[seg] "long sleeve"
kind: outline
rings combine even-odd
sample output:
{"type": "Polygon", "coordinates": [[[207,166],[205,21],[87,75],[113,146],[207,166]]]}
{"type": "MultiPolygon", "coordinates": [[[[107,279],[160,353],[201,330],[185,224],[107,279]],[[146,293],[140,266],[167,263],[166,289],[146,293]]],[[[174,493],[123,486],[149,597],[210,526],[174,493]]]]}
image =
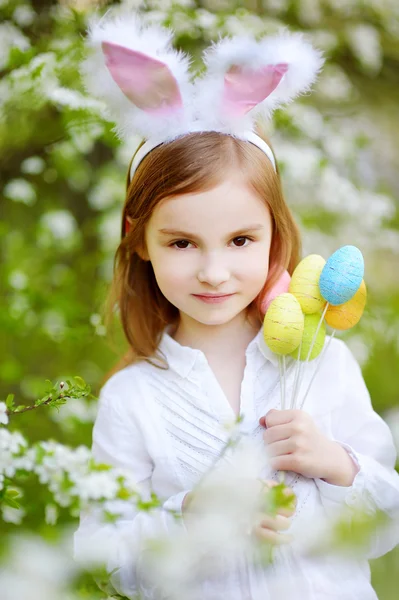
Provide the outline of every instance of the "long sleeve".
{"type": "MultiPolygon", "coordinates": [[[[104,557],[108,573],[112,573],[110,582],[118,593],[132,599],[140,588],[138,569],[141,550],[146,539],[185,530],[182,520],[177,520],[170,511],[181,512],[181,506],[186,492],[181,492],[169,498],[162,507],[149,512],[138,512],[133,502],[115,500],[107,502],[105,508],[119,517],[114,523],[105,523],[101,518],[102,511],[93,508],[81,515],[80,524],[74,538],[74,550],[76,559],[87,563],[87,553],[99,553],[104,557]]],[[[93,431],[92,455],[96,462],[105,463],[114,467],[121,467],[129,470],[143,497],[148,496],[151,488],[151,476],[153,469],[151,458],[146,448],[144,437],[130,412],[124,409],[120,398],[102,393],[100,397],[99,408],[93,431]]]]}
{"type": "Polygon", "coordinates": [[[375,558],[389,551],[399,543],[399,474],[395,471],[396,451],[389,427],[377,413],[373,410],[369,394],[358,363],[347,346],[342,341],[339,366],[341,396],[342,400],[331,413],[331,427],[333,438],[346,449],[359,468],[352,485],[348,487],[333,486],[322,480],[316,480],[323,505],[327,511],[344,503],[350,506],[362,505],[370,513],[380,510],[387,514],[391,521],[390,527],[377,533],[374,537],[367,558],[375,558]]]}

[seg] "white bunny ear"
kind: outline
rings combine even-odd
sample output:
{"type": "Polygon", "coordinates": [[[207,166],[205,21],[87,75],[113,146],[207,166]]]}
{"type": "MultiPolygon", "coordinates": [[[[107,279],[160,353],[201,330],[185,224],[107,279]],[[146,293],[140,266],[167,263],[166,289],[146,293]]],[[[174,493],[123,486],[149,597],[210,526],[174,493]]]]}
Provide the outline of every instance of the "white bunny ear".
{"type": "Polygon", "coordinates": [[[292,33],[284,32],[274,36],[261,40],[260,44],[263,54],[271,63],[282,62],[288,64],[288,69],[284,77],[273,93],[256,109],[267,117],[277,108],[290,102],[300,95],[310,91],[324,63],[322,53],[313,47],[310,42],[306,40],[303,34],[298,32],[292,33]]]}
{"type": "Polygon", "coordinates": [[[108,116],[116,125],[116,129],[120,137],[128,139],[130,135],[140,135],[147,139],[154,136],[167,137],[172,134],[176,135],[185,125],[189,117],[185,105],[190,103],[192,85],[189,80],[189,59],[171,46],[172,32],[158,26],[145,26],[136,14],[128,14],[111,17],[107,14],[101,19],[93,19],[89,24],[88,45],[91,49],[91,53],[82,64],[81,70],[85,86],[89,93],[106,102],[108,116]]]}
{"type": "Polygon", "coordinates": [[[209,120],[209,114],[213,119],[213,125],[233,134],[252,129],[259,114],[269,117],[276,108],[292,100],[300,94],[309,90],[323,64],[322,54],[303,38],[301,33],[284,33],[258,41],[245,37],[221,40],[204,53],[204,61],[207,66],[207,74],[196,82],[196,91],[201,113],[209,120]]]}

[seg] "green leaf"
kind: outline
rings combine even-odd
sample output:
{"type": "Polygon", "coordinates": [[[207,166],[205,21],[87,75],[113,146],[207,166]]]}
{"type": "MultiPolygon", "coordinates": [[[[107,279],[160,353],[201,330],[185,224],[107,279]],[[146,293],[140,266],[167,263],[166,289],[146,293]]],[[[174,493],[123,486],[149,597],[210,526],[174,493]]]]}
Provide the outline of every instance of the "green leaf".
{"type": "Polygon", "coordinates": [[[15,509],[19,509],[20,508],[20,504],[16,502],[13,498],[9,497],[8,493],[7,492],[3,499],[4,504],[5,504],[15,509]]]}
{"type": "Polygon", "coordinates": [[[79,388],[84,389],[86,388],[86,384],[82,377],[78,376],[74,376],[74,381],[75,379],[76,384],[79,388]]]}
{"type": "Polygon", "coordinates": [[[5,403],[9,411],[13,411],[14,407],[14,394],[9,394],[6,399],[5,403]]]}
{"type": "Polygon", "coordinates": [[[41,465],[43,462],[43,460],[46,455],[46,451],[39,445],[37,445],[36,448],[36,461],[38,465],[41,465]]]}
{"type": "Polygon", "coordinates": [[[14,489],[7,489],[7,495],[13,498],[17,497],[21,495],[19,491],[14,489]]]}

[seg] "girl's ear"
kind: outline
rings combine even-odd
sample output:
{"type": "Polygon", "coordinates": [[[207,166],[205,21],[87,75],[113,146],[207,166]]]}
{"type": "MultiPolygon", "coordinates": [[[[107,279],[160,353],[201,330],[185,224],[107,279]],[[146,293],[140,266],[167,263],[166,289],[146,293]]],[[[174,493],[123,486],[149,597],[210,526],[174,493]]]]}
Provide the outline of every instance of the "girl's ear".
{"type": "Polygon", "coordinates": [[[141,260],[145,261],[149,261],[150,259],[146,248],[145,246],[136,249],[136,253],[137,253],[141,260]]]}
{"type": "MultiPolygon", "coordinates": [[[[137,247],[136,252],[141,259],[145,261],[149,261],[149,256],[146,248],[144,243],[143,247],[138,248],[137,247]]],[[[131,218],[128,216],[126,216],[125,221],[125,235],[128,235],[132,227],[133,222],[131,218]]]]}

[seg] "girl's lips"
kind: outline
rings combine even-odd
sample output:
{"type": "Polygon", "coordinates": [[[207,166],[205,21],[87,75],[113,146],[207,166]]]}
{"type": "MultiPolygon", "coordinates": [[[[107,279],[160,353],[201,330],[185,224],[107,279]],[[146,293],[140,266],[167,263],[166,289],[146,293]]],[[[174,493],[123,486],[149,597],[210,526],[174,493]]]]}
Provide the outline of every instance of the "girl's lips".
{"type": "Polygon", "coordinates": [[[195,297],[202,301],[206,303],[221,303],[228,299],[229,298],[235,294],[214,295],[203,295],[193,294],[194,296],[195,297]]]}

